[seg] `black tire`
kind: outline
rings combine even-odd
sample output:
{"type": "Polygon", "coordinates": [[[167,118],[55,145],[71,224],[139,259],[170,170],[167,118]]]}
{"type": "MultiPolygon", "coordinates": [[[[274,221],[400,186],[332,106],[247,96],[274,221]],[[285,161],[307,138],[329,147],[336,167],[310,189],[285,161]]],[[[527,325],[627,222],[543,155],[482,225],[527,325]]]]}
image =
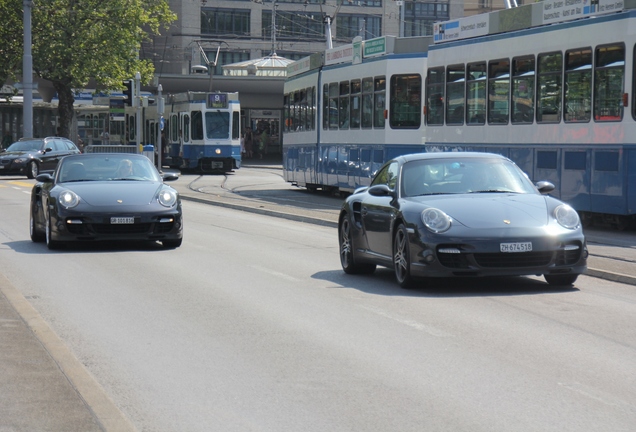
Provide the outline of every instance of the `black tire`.
{"type": "Polygon", "coordinates": [[[338,231],[340,258],[341,265],[345,273],[350,274],[370,274],[374,272],[376,268],[376,264],[364,264],[356,263],[351,234],[351,223],[349,217],[346,213],[340,220],[338,231]]]}
{"type": "Polygon", "coordinates": [[[408,233],[404,224],[399,224],[395,233],[393,245],[393,255],[394,271],[396,280],[401,287],[407,289],[412,288],[414,284],[410,269],[410,246],[408,238],[408,233]]]}
{"type": "Polygon", "coordinates": [[[35,161],[30,161],[27,165],[27,167],[26,174],[29,179],[34,179],[39,173],[39,167],[37,162],[35,161]]]}
{"type": "Polygon", "coordinates": [[[52,225],[50,214],[50,210],[48,213],[47,211],[45,236],[46,244],[49,250],[55,250],[60,248],[61,247],[61,243],[57,241],[52,240],[51,237],[51,229],[52,225]]]}
{"type": "Polygon", "coordinates": [[[182,244],[183,239],[181,238],[182,239],[170,240],[163,240],[162,243],[163,247],[168,249],[172,249],[180,247],[182,244]]]}
{"type": "Polygon", "coordinates": [[[544,277],[548,284],[552,286],[570,286],[578,279],[578,274],[551,275],[546,274],[544,277]]]}
{"type": "Polygon", "coordinates": [[[45,233],[38,229],[36,222],[36,217],[34,213],[37,208],[37,204],[32,202],[31,205],[29,223],[30,237],[33,242],[42,242],[45,238],[45,233]]]}

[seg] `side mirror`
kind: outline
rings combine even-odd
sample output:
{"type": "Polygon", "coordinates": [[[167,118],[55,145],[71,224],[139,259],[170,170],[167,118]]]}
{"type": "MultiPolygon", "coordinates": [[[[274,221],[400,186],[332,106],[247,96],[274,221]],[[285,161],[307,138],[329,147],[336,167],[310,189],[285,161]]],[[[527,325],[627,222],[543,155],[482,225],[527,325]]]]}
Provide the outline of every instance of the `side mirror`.
{"type": "Polygon", "coordinates": [[[52,147],[46,147],[43,152],[44,153],[50,152],[53,151],[52,147]]]}
{"type": "Polygon", "coordinates": [[[393,192],[388,186],[384,184],[379,184],[381,185],[376,185],[371,187],[367,190],[370,195],[379,197],[384,196],[393,196],[393,192]]]}
{"type": "Polygon", "coordinates": [[[43,173],[36,176],[36,180],[39,182],[46,183],[52,183],[53,181],[53,176],[49,173],[43,173]]]}
{"type": "Polygon", "coordinates": [[[535,185],[540,193],[543,194],[547,194],[551,192],[555,189],[555,185],[550,182],[546,181],[539,181],[535,185]]]}
{"type": "Polygon", "coordinates": [[[170,172],[168,173],[162,173],[162,177],[163,181],[167,182],[172,181],[179,179],[179,177],[177,174],[170,172]]]}

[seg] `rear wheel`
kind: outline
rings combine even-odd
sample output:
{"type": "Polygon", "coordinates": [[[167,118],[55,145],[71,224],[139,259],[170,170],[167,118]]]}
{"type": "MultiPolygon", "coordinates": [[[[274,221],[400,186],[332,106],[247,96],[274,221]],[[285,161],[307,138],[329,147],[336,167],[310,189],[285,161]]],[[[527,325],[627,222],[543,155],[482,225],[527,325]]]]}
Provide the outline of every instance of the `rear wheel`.
{"type": "Polygon", "coordinates": [[[393,254],[394,270],[396,279],[399,285],[403,288],[412,288],[414,284],[410,269],[410,246],[408,238],[408,234],[406,228],[402,223],[397,228],[394,238],[393,254]]]}
{"type": "Polygon", "coordinates": [[[554,286],[569,286],[573,284],[578,278],[578,274],[554,275],[549,275],[545,274],[544,277],[548,284],[554,286]]]}
{"type": "Polygon", "coordinates": [[[374,272],[376,268],[376,264],[364,264],[356,263],[354,253],[354,247],[352,241],[351,223],[348,215],[344,215],[340,220],[338,232],[339,234],[339,244],[341,265],[345,273],[350,274],[369,274],[374,272]]]}
{"type": "Polygon", "coordinates": [[[26,174],[29,179],[34,179],[39,173],[39,167],[36,161],[32,161],[28,163],[27,168],[26,174]]]}

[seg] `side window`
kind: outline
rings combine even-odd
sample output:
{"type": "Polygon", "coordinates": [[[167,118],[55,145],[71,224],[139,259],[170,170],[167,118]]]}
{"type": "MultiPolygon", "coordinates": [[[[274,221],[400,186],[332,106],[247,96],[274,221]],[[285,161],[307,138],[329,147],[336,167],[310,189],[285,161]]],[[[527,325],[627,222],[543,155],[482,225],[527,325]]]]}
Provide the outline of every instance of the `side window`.
{"type": "Polygon", "coordinates": [[[564,110],[564,118],[566,122],[586,122],[590,120],[591,116],[592,80],[592,52],[591,48],[585,48],[566,52],[565,57],[565,63],[564,110]]]}
{"type": "Polygon", "coordinates": [[[539,55],[538,60],[537,93],[537,122],[544,123],[556,123],[560,122],[562,110],[562,69],[563,57],[562,53],[558,52],[539,55]]]}
{"type": "Polygon", "coordinates": [[[485,124],[486,118],[486,84],[487,76],[485,63],[468,64],[467,75],[467,123],[472,124],[481,125],[485,124]]]}
{"type": "Polygon", "coordinates": [[[444,121],[444,69],[442,68],[428,69],[426,92],[426,104],[427,108],[426,113],[427,119],[427,124],[434,125],[443,125],[444,121]]]}
{"type": "Polygon", "coordinates": [[[446,124],[464,124],[465,90],[465,66],[461,64],[459,65],[448,66],[446,74],[446,92],[447,96],[446,101],[446,124]]]}
{"type": "Polygon", "coordinates": [[[489,62],[488,98],[489,103],[488,108],[488,123],[493,124],[507,124],[509,116],[510,84],[510,62],[507,58],[502,60],[489,62]]]}
{"type": "Polygon", "coordinates": [[[512,67],[512,104],[511,108],[512,114],[512,123],[532,123],[534,118],[534,104],[535,65],[535,60],[533,56],[513,59],[512,67]]]}
{"type": "Polygon", "coordinates": [[[596,47],[596,54],[594,84],[594,119],[597,121],[622,121],[624,105],[623,101],[625,68],[625,48],[622,44],[610,46],[596,47]]]}
{"type": "Polygon", "coordinates": [[[398,170],[398,162],[391,162],[383,168],[381,170],[372,182],[371,186],[383,184],[387,185],[390,189],[395,189],[397,184],[398,170]]]}
{"type": "Polygon", "coordinates": [[[385,128],[385,120],[384,113],[386,106],[386,97],[385,93],[386,89],[386,80],[383,76],[381,77],[376,77],[374,80],[374,120],[373,124],[374,128],[385,128]]]}

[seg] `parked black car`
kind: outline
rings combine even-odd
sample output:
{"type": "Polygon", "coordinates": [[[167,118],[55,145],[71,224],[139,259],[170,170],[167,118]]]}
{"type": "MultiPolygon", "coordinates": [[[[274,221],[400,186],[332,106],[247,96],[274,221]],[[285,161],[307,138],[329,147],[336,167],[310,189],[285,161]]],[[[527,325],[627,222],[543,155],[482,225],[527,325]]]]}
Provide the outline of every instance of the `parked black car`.
{"type": "Polygon", "coordinates": [[[56,167],[60,159],[64,156],[81,153],[77,146],[67,138],[59,137],[47,137],[45,138],[24,138],[12,144],[4,151],[0,155],[0,174],[18,174],[25,175],[31,179],[35,178],[40,172],[52,172],[56,167]]]}

